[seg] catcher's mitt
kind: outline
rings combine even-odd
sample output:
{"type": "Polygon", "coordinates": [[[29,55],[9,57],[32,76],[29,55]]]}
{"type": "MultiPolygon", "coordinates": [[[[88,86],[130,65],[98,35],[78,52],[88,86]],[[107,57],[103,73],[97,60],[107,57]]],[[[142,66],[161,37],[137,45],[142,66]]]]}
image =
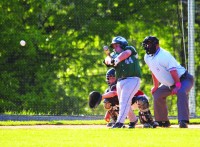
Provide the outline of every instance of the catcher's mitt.
{"type": "Polygon", "coordinates": [[[100,103],[102,99],[102,95],[98,92],[96,91],[92,91],[89,95],[89,107],[92,108],[96,108],[100,103]]]}

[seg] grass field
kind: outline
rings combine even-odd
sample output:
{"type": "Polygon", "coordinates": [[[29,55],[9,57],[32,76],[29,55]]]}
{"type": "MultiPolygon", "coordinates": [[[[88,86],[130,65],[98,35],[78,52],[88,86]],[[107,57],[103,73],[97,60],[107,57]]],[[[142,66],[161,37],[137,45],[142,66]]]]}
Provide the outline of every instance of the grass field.
{"type": "MultiPolygon", "coordinates": [[[[191,146],[194,147],[199,146],[200,128],[190,128],[186,129],[172,128],[166,128],[146,129],[142,128],[128,129],[109,129],[105,127],[101,128],[67,128],[63,126],[67,125],[71,125],[102,124],[104,121],[82,121],[82,123],[79,121],[71,121],[51,122],[47,123],[43,122],[40,124],[36,121],[32,122],[30,121],[19,124],[19,122],[12,122],[8,121],[6,122],[0,122],[0,146],[3,147],[28,147],[32,146],[37,147],[52,147],[63,146],[72,147],[83,146],[104,147],[119,146],[121,147],[126,146],[155,147],[153,146],[162,147],[174,147],[172,146],[181,147],[191,146]],[[42,126],[40,127],[32,127],[28,128],[22,126],[27,125],[33,126],[36,124],[42,126]],[[62,126],[58,128],[50,126],[57,125],[62,126]],[[11,126],[13,127],[6,128],[6,126],[11,126]],[[48,123],[48,127],[43,127],[47,125],[48,123]],[[20,125],[20,128],[16,127],[20,125]]],[[[196,120],[191,120],[194,124],[198,124],[200,120],[194,119],[196,120]]],[[[175,122],[177,121],[173,119],[172,123],[175,122]]]]}

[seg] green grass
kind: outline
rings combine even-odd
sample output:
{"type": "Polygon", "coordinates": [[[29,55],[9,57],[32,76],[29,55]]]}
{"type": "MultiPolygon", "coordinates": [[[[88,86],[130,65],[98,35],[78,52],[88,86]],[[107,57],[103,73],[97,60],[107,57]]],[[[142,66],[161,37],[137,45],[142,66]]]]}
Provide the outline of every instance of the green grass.
{"type": "MultiPolygon", "coordinates": [[[[194,147],[199,146],[200,129],[188,128],[189,129],[170,128],[166,128],[146,129],[142,128],[128,129],[129,128],[121,129],[108,129],[107,127],[103,128],[67,128],[63,127],[55,128],[57,127],[41,128],[43,127],[35,128],[22,128],[24,127],[16,128],[6,128],[0,127],[0,147],[28,147],[55,147],[59,146],[76,147],[82,146],[93,147],[110,147],[114,146],[119,147],[129,146],[150,147],[184,147],[189,146],[194,147]]],[[[104,125],[106,124],[104,120],[98,120],[82,121],[79,120],[75,121],[14,121],[0,121],[0,126],[40,125],[84,125],[91,124],[104,125]]],[[[200,119],[190,119],[191,124],[200,124],[200,119]]],[[[170,120],[171,124],[177,124],[177,120],[173,119],[175,120],[170,120]]]]}
{"type": "Polygon", "coordinates": [[[126,146],[155,147],[153,146],[162,147],[171,147],[175,146],[180,147],[184,147],[188,146],[195,147],[199,145],[200,129],[190,129],[168,128],[146,129],[141,128],[131,129],[110,129],[106,128],[96,129],[93,128],[89,129],[81,129],[75,128],[77,129],[63,128],[51,128],[47,129],[43,128],[32,129],[4,129],[0,128],[0,147],[14,147],[18,146],[23,147],[48,147],[63,146],[74,147],[81,146],[81,147],[85,146],[90,147],[90,146],[95,147],[109,147],[114,146],[118,147],[118,146],[122,147],[126,146]]]}

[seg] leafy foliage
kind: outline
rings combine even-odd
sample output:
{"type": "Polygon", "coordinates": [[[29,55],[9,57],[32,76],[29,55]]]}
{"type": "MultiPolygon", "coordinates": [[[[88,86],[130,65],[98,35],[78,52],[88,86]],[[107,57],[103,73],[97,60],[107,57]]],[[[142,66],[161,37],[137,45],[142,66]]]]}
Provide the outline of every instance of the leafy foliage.
{"type": "MultiPolygon", "coordinates": [[[[105,73],[107,68],[101,63],[105,56],[102,51],[102,45],[109,45],[112,38],[117,35],[121,35],[128,39],[130,45],[135,46],[139,54],[140,62],[143,71],[142,88],[146,94],[150,96],[149,92],[152,84],[149,71],[143,60],[144,52],[141,47],[141,43],[145,36],[150,35],[154,35],[160,38],[161,45],[173,53],[184,66],[185,62],[182,37],[182,32],[180,28],[180,5],[177,1],[171,0],[164,1],[146,0],[135,1],[127,0],[108,1],[104,0],[99,1],[95,0],[91,1],[87,0],[66,1],[58,0],[42,0],[38,1],[30,0],[8,0],[1,0],[0,5],[2,12],[0,15],[0,29],[1,33],[0,37],[1,41],[0,50],[0,113],[10,112],[17,113],[24,111],[28,113],[43,114],[89,114],[93,113],[87,105],[89,91],[95,90],[103,93],[106,87],[105,78],[105,73]],[[19,46],[20,40],[26,40],[26,46],[19,46]]],[[[195,27],[198,33],[200,29],[198,22],[195,27]]],[[[187,28],[187,20],[185,20],[185,32],[187,28]]],[[[195,58],[198,64],[198,51],[195,58]]],[[[200,65],[196,64],[197,74],[200,65]]],[[[175,101],[170,105],[174,108],[175,101]]],[[[200,37],[196,34],[196,41],[200,37]]],[[[199,47],[199,42],[196,42],[196,46],[199,47]]],[[[197,89],[197,97],[199,94],[198,87],[197,89]]],[[[170,114],[175,114],[172,110],[170,114]]],[[[197,87],[199,82],[197,79],[197,87]]],[[[96,113],[101,113],[100,110],[96,113]]]]}

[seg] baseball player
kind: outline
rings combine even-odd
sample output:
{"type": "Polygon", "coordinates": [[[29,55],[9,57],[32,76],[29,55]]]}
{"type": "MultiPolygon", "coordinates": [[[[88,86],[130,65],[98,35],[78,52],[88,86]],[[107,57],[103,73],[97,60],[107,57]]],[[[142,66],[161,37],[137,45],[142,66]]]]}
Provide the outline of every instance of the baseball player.
{"type": "Polygon", "coordinates": [[[118,114],[119,109],[118,104],[119,106],[119,103],[116,91],[116,86],[117,80],[115,76],[115,69],[112,68],[108,70],[106,74],[106,81],[109,87],[106,89],[105,94],[102,95],[102,97],[104,100],[104,109],[107,110],[104,119],[108,122],[107,126],[110,127],[116,122],[118,114]]]}
{"type": "Polygon", "coordinates": [[[117,93],[119,101],[119,114],[116,123],[111,127],[114,128],[122,128],[124,125],[125,117],[126,119],[127,115],[130,120],[132,125],[135,125],[137,118],[134,114],[131,107],[131,102],[133,97],[139,89],[140,87],[140,82],[141,72],[139,64],[137,57],[137,53],[134,47],[132,46],[128,46],[128,42],[127,41],[124,37],[118,36],[113,38],[110,47],[112,47],[113,51],[110,55],[105,58],[105,64],[109,66],[111,66],[111,65],[115,68],[116,72],[117,84],[117,93]]]}
{"type": "MultiPolygon", "coordinates": [[[[108,123],[107,126],[110,127],[116,123],[119,112],[119,104],[118,97],[116,91],[116,86],[117,80],[115,76],[115,70],[116,69],[112,68],[108,70],[106,74],[106,79],[107,83],[109,86],[108,88],[102,96],[102,99],[104,99],[104,107],[106,111],[107,109],[105,116],[105,120],[110,123],[108,123]]],[[[153,120],[151,113],[149,109],[149,104],[147,96],[141,91],[139,90],[134,96],[132,99],[132,105],[133,109],[139,109],[139,119],[141,124],[143,124],[143,127],[146,128],[154,128],[158,126],[159,125],[155,122],[153,120]]],[[[134,128],[136,123],[137,123],[138,119],[134,122],[134,126],[133,123],[129,123],[128,129],[129,128],[134,128]]]]}
{"type": "MultiPolygon", "coordinates": [[[[115,70],[116,69],[112,68],[108,70],[106,74],[106,79],[109,86],[110,87],[106,90],[105,94],[102,95],[102,99],[104,99],[104,107],[107,111],[105,116],[105,120],[108,121],[109,121],[109,117],[111,116],[111,118],[112,118],[110,123],[108,123],[108,126],[112,126],[117,120],[117,118],[119,111],[119,103],[117,94],[116,90],[116,86],[117,80],[115,76],[115,70]]],[[[130,121],[128,128],[135,128],[135,124],[139,121],[138,120],[134,113],[132,112],[129,113],[131,114],[133,113],[133,115],[128,116],[128,117],[130,121]]]]}
{"type": "Polygon", "coordinates": [[[152,36],[147,36],[143,41],[143,48],[145,49],[146,53],[144,57],[145,61],[152,73],[152,77],[154,85],[154,86],[151,91],[153,95],[154,99],[154,109],[155,119],[159,124],[159,126],[164,127],[169,127],[170,123],[168,117],[168,113],[166,101],[167,96],[176,94],[177,96],[178,115],[179,127],[182,128],[188,128],[189,118],[189,117],[188,94],[193,85],[194,81],[193,76],[189,74],[185,68],[179,64],[173,56],[167,51],[163,49],[159,46],[159,41],[156,37],[152,36]],[[158,84],[161,83],[161,85],[158,84]]]}

